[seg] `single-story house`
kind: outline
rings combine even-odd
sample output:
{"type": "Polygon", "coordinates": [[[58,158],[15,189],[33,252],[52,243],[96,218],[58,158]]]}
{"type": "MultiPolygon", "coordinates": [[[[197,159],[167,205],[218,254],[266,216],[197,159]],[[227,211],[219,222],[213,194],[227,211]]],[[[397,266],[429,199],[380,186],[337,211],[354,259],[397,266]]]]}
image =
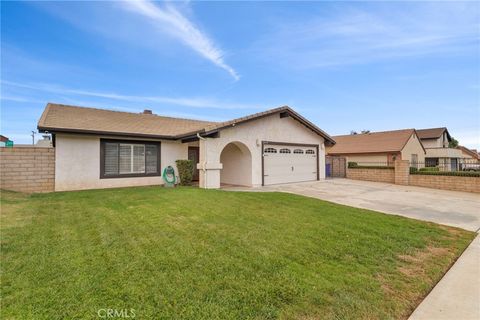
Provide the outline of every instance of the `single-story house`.
{"type": "Polygon", "coordinates": [[[447,171],[454,171],[459,169],[463,157],[461,149],[451,148],[449,146],[452,139],[447,127],[441,127],[439,128],[435,128],[421,129],[417,130],[418,135],[424,146],[426,151],[425,162],[425,167],[438,167],[442,170],[447,171]]]}
{"type": "Polygon", "coordinates": [[[476,149],[470,149],[464,146],[459,145],[459,146],[456,147],[462,152],[462,158],[467,159],[471,159],[479,161],[480,159],[480,155],[476,149]]]}
{"type": "Polygon", "coordinates": [[[420,167],[424,161],[426,152],[419,138],[415,129],[398,130],[379,132],[333,136],[336,143],[332,146],[327,148],[327,154],[330,156],[338,156],[345,157],[348,162],[355,162],[359,165],[393,166],[395,160],[409,160],[412,166],[420,167]]]}
{"type": "Polygon", "coordinates": [[[143,113],[132,113],[48,103],[38,123],[38,131],[51,133],[55,153],[55,191],[163,184],[162,171],[167,166],[174,166],[177,159],[192,159],[196,164],[196,177],[201,188],[219,188],[222,184],[254,186],[325,179],[325,148],[335,143],[331,137],[311,122],[287,106],[273,109],[225,122],[212,122],[159,116],[146,109],[143,113]]]}

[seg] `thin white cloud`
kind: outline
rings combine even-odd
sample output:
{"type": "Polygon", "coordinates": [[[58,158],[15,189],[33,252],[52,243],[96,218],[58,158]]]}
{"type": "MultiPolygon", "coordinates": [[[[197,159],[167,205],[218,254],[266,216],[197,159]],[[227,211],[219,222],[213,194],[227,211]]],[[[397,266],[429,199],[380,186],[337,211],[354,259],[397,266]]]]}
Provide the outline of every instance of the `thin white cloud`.
{"type": "Polygon", "coordinates": [[[167,32],[171,35],[179,40],[205,58],[209,60],[217,66],[227,71],[235,80],[239,80],[240,77],[236,71],[224,61],[224,53],[207,34],[203,32],[191,21],[183,15],[172,5],[168,3],[161,8],[152,2],[145,0],[135,0],[123,2],[123,7],[127,9],[150,19],[152,23],[161,30],[167,32]]]}
{"type": "Polygon", "coordinates": [[[33,84],[29,83],[19,83],[5,80],[1,80],[2,85],[52,93],[64,96],[72,95],[77,96],[86,96],[106,99],[111,100],[121,101],[145,104],[153,103],[158,104],[175,105],[187,107],[198,108],[227,109],[233,110],[238,109],[259,109],[263,106],[259,105],[244,104],[221,101],[209,98],[199,98],[152,96],[125,95],[112,92],[106,92],[69,88],[53,84],[43,83],[37,83],[33,84]]]}
{"type": "Polygon", "coordinates": [[[346,9],[342,2],[341,10],[331,10],[328,14],[314,15],[299,22],[295,21],[281,20],[255,44],[254,51],[268,61],[278,61],[286,66],[304,69],[309,68],[359,64],[396,59],[426,56],[434,54],[452,55],[468,52],[473,53],[478,49],[479,41],[480,14],[477,3],[411,3],[400,6],[392,4],[378,4],[370,6],[369,10],[353,5],[346,9]]]}
{"type": "Polygon", "coordinates": [[[27,97],[22,96],[4,95],[2,94],[0,97],[1,100],[17,102],[30,103],[38,103],[42,102],[42,101],[35,99],[34,99],[27,97]]]}

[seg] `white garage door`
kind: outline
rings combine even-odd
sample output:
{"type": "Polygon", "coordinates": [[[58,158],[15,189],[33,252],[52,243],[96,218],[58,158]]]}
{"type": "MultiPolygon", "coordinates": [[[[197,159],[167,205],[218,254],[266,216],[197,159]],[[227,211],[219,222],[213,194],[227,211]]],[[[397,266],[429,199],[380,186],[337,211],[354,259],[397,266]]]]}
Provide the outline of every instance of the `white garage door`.
{"type": "Polygon", "coordinates": [[[317,161],[317,146],[287,145],[265,144],[263,152],[264,185],[268,185],[286,183],[308,181],[317,180],[317,161]]]}

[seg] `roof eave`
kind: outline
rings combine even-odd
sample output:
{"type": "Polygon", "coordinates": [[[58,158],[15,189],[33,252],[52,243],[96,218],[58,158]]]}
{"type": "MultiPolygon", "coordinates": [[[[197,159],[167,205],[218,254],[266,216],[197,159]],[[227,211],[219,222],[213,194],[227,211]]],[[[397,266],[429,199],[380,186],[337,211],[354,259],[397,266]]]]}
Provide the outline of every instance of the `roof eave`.
{"type": "Polygon", "coordinates": [[[80,129],[60,128],[46,127],[38,125],[37,128],[39,132],[60,133],[86,134],[95,135],[119,136],[123,137],[144,138],[166,140],[179,140],[175,136],[163,135],[142,134],[138,133],[116,132],[107,131],[89,130],[80,129]]]}
{"type": "Polygon", "coordinates": [[[396,150],[385,150],[381,151],[371,151],[353,152],[346,152],[330,151],[329,150],[328,155],[354,155],[371,154],[375,154],[394,153],[399,153],[402,151],[396,150]]]}

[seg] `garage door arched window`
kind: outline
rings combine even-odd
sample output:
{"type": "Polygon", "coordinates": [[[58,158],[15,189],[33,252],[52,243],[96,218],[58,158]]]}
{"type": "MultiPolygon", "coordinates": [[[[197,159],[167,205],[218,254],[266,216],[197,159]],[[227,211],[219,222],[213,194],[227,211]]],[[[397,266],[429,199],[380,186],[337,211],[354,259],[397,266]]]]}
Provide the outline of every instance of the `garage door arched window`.
{"type": "Polygon", "coordinates": [[[301,149],[296,149],[292,152],[295,154],[304,154],[304,151],[301,149]]]}
{"type": "Polygon", "coordinates": [[[311,149],[308,149],[308,151],[307,149],[305,153],[308,154],[315,154],[315,151],[311,149]]]}
{"type": "Polygon", "coordinates": [[[264,149],[264,153],[277,153],[277,150],[274,148],[269,147],[264,149]]]}
{"type": "Polygon", "coordinates": [[[291,152],[291,150],[287,148],[284,148],[280,149],[279,153],[284,154],[290,154],[291,152]]]}

